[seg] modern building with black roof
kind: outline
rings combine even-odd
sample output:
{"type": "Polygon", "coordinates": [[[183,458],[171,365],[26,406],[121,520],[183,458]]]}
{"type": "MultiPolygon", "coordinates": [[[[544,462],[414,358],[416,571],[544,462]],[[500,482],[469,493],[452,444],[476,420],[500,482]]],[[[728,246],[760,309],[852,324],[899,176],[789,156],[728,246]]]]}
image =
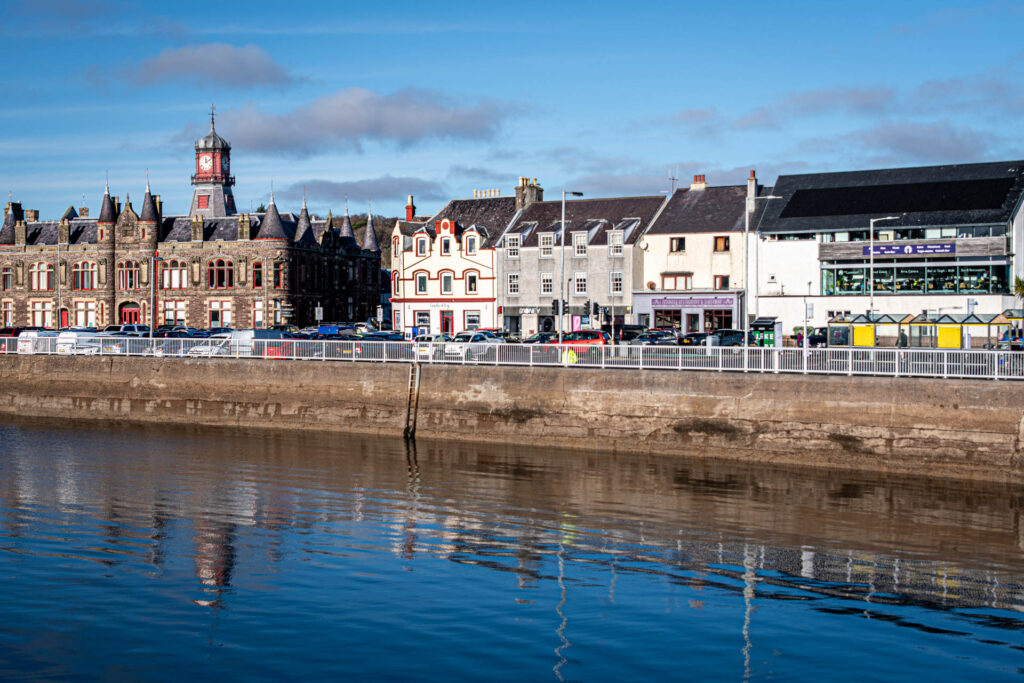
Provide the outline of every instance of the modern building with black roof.
{"type": "Polygon", "coordinates": [[[304,200],[300,213],[280,212],[272,195],[265,213],[237,213],[231,189],[235,179],[230,173],[230,144],[215,131],[212,115],[210,132],[195,143],[194,195],[188,215],[165,215],[160,197],[151,193],[148,181],[139,214],[126,196],[123,204],[106,189],[98,215],[90,217],[88,208],[69,208],[59,220],[40,221],[36,211],[24,210],[19,202],[8,202],[0,232],[0,326],[100,326],[116,323],[178,324],[199,327],[260,327],[288,323],[313,324],[315,307],[320,306],[328,320],[363,320],[375,314],[380,301],[380,249],[369,222],[363,241],[357,240],[346,212],[338,228],[329,214],[325,220],[309,215],[304,200]]]}
{"type": "Polygon", "coordinates": [[[808,324],[822,326],[835,314],[875,312],[886,314],[915,315],[927,310],[934,313],[999,313],[1014,306],[1013,278],[1024,275],[1017,253],[1024,235],[1021,202],[1024,191],[1024,160],[780,176],[771,193],[779,198],[767,203],[757,226],[760,237],[756,261],[758,289],[753,312],[783,318],[787,334],[803,324],[805,298],[814,308],[808,324]]]}

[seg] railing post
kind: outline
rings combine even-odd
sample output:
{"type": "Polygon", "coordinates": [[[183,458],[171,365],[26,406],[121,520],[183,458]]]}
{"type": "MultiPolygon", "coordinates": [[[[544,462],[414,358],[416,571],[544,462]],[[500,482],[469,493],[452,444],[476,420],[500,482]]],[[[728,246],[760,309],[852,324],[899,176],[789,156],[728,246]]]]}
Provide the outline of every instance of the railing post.
{"type": "Polygon", "coordinates": [[[948,351],[943,351],[943,378],[948,378],[948,351]]]}
{"type": "Polygon", "coordinates": [[[848,373],[847,371],[848,376],[852,376],[853,372],[852,363],[853,365],[853,361],[852,354],[853,356],[853,351],[852,347],[847,349],[846,348],[846,352],[848,357],[848,373]]]}

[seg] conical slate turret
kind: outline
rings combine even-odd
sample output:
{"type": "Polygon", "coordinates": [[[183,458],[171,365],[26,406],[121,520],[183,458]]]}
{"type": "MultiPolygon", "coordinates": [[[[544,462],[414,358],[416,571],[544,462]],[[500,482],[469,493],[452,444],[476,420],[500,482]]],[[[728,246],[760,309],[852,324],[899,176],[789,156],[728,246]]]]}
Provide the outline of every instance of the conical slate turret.
{"type": "Polygon", "coordinates": [[[101,206],[98,223],[108,223],[113,224],[116,219],[113,201],[109,193],[109,184],[107,184],[101,206]]]}
{"type": "Polygon", "coordinates": [[[276,206],[273,193],[271,193],[270,202],[255,239],[288,239],[288,235],[285,231],[284,226],[276,206]]]}
{"type": "Polygon", "coordinates": [[[156,204],[150,190],[149,180],[147,179],[146,192],[144,197],[140,219],[141,222],[156,223],[159,219],[156,204]]]}
{"type": "Polygon", "coordinates": [[[372,213],[368,212],[367,222],[363,238],[362,249],[374,253],[380,253],[380,248],[373,226],[372,217],[372,213]]]}
{"type": "Polygon", "coordinates": [[[339,230],[339,237],[343,238],[355,238],[350,219],[347,206],[343,217],[341,226],[339,230]]]}
{"type": "Polygon", "coordinates": [[[312,227],[304,195],[301,211],[297,223],[294,241],[297,243],[301,242],[308,243],[312,243],[316,242],[312,232],[312,227]]]}

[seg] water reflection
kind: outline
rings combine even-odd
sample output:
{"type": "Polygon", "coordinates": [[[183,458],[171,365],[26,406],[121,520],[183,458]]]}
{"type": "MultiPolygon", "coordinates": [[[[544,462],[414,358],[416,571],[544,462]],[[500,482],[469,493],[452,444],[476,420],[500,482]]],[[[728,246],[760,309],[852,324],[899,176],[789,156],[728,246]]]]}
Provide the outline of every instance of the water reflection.
{"type": "MultiPolygon", "coordinates": [[[[151,630],[180,644],[177,657],[245,667],[228,654],[188,653],[189,625],[203,619],[182,607],[180,597],[218,619],[207,647],[261,643],[266,658],[285,642],[306,653],[308,673],[323,673],[322,658],[298,633],[334,641],[333,658],[358,644],[363,658],[379,653],[381,663],[352,658],[345,670],[382,674],[428,657],[438,675],[464,665],[463,675],[481,676],[470,647],[451,653],[452,642],[474,642],[505,677],[538,676],[542,667],[558,680],[663,674],[676,664],[678,648],[687,648],[694,677],[709,656],[735,663],[723,676],[755,678],[800,665],[807,652],[793,653],[793,637],[848,631],[862,649],[894,627],[908,639],[941,638],[961,666],[1012,672],[1012,653],[1020,651],[1023,622],[1021,489],[1007,486],[748,466],[697,459],[541,451],[532,448],[376,440],[325,434],[249,434],[220,430],[95,427],[32,421],[0,426],[0,571],[19,574],[26,586],[0,608],[0,618],[22,620],[24,630],[0,631],[0,654],[17,663],[20,638],[34,638],[58,603],[41,602],[32,591],[63,582],[75,601],[108,599],[110,590],[128,588],[116,603],[147,613],[151,630]],[[678,633],[691,631],[694,645],[677,643],[678,633]],[[82,562],[103,567],[98,575],[82,568],[82,562]]],[[[822,642],[820,657],[845,655],[822,642]]]]}

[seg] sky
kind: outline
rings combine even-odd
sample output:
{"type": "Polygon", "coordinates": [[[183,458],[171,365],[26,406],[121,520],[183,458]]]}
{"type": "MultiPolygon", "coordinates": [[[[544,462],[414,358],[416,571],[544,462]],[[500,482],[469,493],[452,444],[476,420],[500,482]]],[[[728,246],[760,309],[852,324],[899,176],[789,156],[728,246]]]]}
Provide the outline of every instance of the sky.
{"type": "Polygon", "coordinates": [[[273,186],[280,210],[298,210],[304,190],[312,213],[343,212],[347,196],[351,212],[402,215],[407,195],[415,195],[418,214],[432,214],[451,198],[470,197],[476,188],[511,194],[519,176],[536,177],[551,200],[568,188],[590,197],[657,194],[704,173],[710,185],[741,184],[752,169],[769,185],[781,174],[1018,159],[1024,157],[1020,136],[1024,114],[1024,2],[801,2],[411,2],[123,2],[116,0],[0,0],[0,189],[46,218],[57,218],[70,205],[98,208],[108,176],[112,195],[131,195],[138,209],[148,176],[168,215],[188,212],[196,139],[208,132],[210,105],[216,105],[216,130],[231,143],[236,202],[241,211],[268,201],[273,186]]]}

